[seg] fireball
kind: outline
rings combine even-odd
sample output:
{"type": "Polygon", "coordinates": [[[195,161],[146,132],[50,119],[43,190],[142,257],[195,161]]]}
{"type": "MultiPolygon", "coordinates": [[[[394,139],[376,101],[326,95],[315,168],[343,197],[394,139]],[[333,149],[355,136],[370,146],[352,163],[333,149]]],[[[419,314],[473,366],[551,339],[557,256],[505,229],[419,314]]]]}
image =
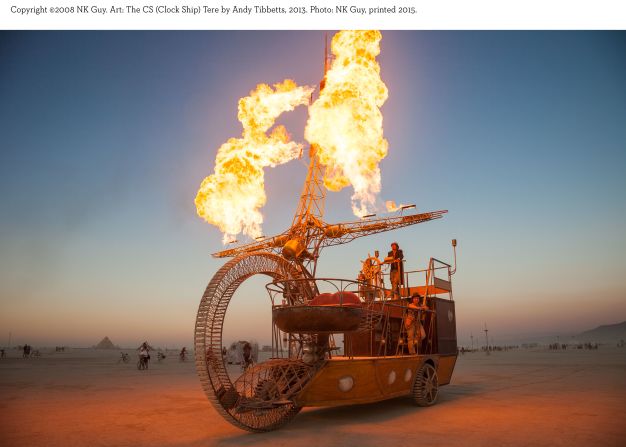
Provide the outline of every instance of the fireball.
{"type": "Polygon", "coordinates": [[[325,168],[324,184],[329,190],[338,191],[349,185],[353,186],[352,209],[355,215],[362,216],[375,210],[377,196],[381,189],[381,178],[379,163],[387,154],[388,144],[383,135],[383,119],[380,108],[387,99],[388,91],[380,76],[380,68],[376,58],[380,51],[381,32],[377,31],[341,31],[332,38],[333,62],[325,77],[325,85],[319,97],[309,109],[309,118],[305,131],[307,141],[318,146],[317,155],[325,168]]]}
{"type": "Polygon", "coordinates": [[[283,126],[276,126],[267,134],[278,116],[284,112],[294,110],[297,106],[307,104],[314,88],[306,86],[297,86],[292,80],[286,80],[281,83],[275,84],[273,90],[269,85],[261,84],[246,97],[239,99],[238,118],[243,127],[242,137],[238,138],[231,138],[218,149],[215,164],[214,173],[204,179],[195,198],[195,202],[198,215],[210,223],[218,227],[223,234],[223,243],[230,242],[238,233],[243,233],[253,238],[260,236],[263,219],[260,209],[267,202],[264,187],[264,168],[277,166],[298,157],[302,150],[302,144],[291,141],[289,135],[283,126]]]}

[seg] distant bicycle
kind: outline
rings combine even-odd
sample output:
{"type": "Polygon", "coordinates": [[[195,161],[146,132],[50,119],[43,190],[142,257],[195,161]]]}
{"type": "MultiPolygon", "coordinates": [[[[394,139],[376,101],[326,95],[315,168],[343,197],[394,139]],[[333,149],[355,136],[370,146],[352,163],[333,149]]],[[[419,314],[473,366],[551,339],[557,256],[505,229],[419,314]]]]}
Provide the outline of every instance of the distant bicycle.
{"type": "Polygon", "coordinates": [[[120,358],[119,358],[117,363],[128,363],[129,361],[129,356],[127,353],[123,353],[122,351],[120,358]]]}

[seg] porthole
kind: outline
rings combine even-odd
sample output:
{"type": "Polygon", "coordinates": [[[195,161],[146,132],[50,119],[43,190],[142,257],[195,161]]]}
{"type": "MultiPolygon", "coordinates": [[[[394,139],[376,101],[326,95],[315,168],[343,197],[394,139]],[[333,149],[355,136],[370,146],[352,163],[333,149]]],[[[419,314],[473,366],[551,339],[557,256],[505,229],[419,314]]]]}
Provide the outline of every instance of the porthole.
{"type": "Polygon", "coordinates": [[[346,392],[350,391],[353,388],[354,384],[354,380],[352,376],[342,376],[338,381],[338,387],[340,391],[346,392]]]}
{"type": "Polygon", "coordinates": [[[405,382],[409,382],[411,380],[412,376],[412,372],[411,368],[407,368],[404,374],[404,380],[405,382]]]}

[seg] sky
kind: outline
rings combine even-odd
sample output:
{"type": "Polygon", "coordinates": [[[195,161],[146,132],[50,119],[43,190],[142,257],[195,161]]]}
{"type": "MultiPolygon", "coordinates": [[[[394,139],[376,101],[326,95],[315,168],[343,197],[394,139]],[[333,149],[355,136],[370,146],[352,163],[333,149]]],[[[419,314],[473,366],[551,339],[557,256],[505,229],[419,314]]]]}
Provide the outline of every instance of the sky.
{"type": "MultiPolygon", "coordinates": [[[[91,346],[107,335],[116,344],[133,347],[146,339],[156,346],[191,346],[197,308],[205,286],[224,261],[209,256],[222,248],[220,231],[197,217],[193,201],[201,181],[213,171],[215,154],[222,143],[241,134],[236,103],[259,83],[277,83],[289,77],[299,84],[317,85],[322,75],[324,32],[214,32],[4,32],[0,35],[0,345],[15,344],[91,346]]],[[[430,257],[452,261],[451,238],[458,239],[458,269],[453,282],[459,341],[466,344],[487,325],[495,344],[533,335],[568,334],[626,320],[626,58],[625,32],[384,32],[378,62],[390,95],[382,110],[389,154],[381,163],[383,200],[416,204],[418,211],[449,210],[443,219],[363,239],[323,252],[318,269],[323,276],[356,278],[362,260],[378,248],[383,254],[394,240],[403,248],[409,269],[425,268],[430,257]]],[[[264,235],[276,234],[289,227],[306,173],[305,159],[265,170],[264,235]]],[[[225,340],[251,337],[268,344],[270,308],[262,277],[254,277],[238,289],[227,315],[225,340]]],[[[355,220],[350,210],[351,188],[327,195],[327,222],[355,220]]],[[[279,117],[295,141],[304,142],[305,106],[279,117]]]]}

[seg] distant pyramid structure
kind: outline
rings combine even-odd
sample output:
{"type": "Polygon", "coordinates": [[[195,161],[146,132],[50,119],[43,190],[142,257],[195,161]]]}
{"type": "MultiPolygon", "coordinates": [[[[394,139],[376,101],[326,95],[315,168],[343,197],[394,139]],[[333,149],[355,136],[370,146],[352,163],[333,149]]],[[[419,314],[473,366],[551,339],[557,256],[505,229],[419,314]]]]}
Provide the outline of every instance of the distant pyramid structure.
{"type": "Polygon", "coordinates": [[[117,348],[111,341],[108,337],[109,336],[105,336],[95,347],[95,349],[117,349],[117,348]]]}
{"type": "Polygon", "coordinates": [[[626,339],[626,320],[624,322],[599,326],[594,329],[586,331],[574,337],[581,341],[612,343],[617,341],[626,339]]]}

